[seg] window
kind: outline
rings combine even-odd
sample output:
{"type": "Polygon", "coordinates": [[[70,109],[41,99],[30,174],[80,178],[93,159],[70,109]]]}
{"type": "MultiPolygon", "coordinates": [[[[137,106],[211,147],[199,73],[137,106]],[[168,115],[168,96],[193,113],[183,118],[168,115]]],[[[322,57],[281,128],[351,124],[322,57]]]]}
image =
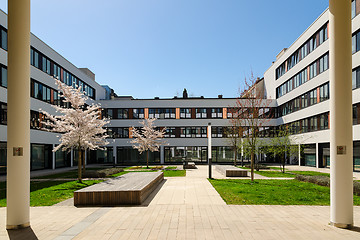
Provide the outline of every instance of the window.
{"type": "Polygon", "coordinates": [[[298,49],[283,63],[275,70],[275,78],[277,79],[284,75],[286,71],[287,71],[294,67],[299,61],[303,59],[310,53],[320,45],[328,39],[328,29],[327,24],[329,23],[327,23],[321,27],[315,34],[298,49]],[[286,70],[285,66],[287,66],[286,70]]]}
{"type": "Polygon", "coordinates": [[[196,118],[207,118],[207,115],[206,108],[197,108],[196,111],[196,118]]]}
{"type": "Polygon", "coordinates": [[[144,110],[143,108],[139,108],[137,109],[133,109],[133,118],[136,119],[143,119],[144,117],[144,110]]]}
{"type": "Polygon", "coordinates": [[[149,111],[149,118],[166,119],[174,119],[176,118],[175,113],[175,108],[159,108],[153,109],[155,108],[150,108],[149,111]]]}
{"type": "Polygon", "coordinates": [[[168,127],[164,130],[166,131],[164,137],[167,138],[175,138],[176,136],[176,128],[174,127],[168,127]]]}
{"type": "Polygon", "coordinates": [[[7,104],[5,103],[0,103],[0,124],[6,125],[7,123],[7,104]]]}
{"type": "Polygon", "coordinates": [[[103,109],[102,111],[102,115],[109,119],[113,119],[114,118],[113,113],[113,109],[103,109]]]}
{"type": "Polygon", "coordinates": [[[0,39],[1,37],[0,41],[1,39],[0,46],[1,48],[7,51],[8,44],[7,41],[7,31],[4,27],[0,26],[0,36],[1,34],[0,39]]]}
{"type": "Polygon", "coordinates": [[[356,6],[359,0],[352,0],[351,3],[351,18],[353,18],[357,16],[360,10],[360,8],[359,10],[356,6]]]}
{"type": "Polygon", "coordinates": [[[128,109],[117,109],[117,119],[128,119],[129,117],[128,113],[128,109]]]}
{"type": "Polygon", "coordinates": [[[7,68],[5,66],[1,65],[0,66],[0,72],[1,70],[0,77],[0,86],[7,88],[7,68]]]}
{"type": "Polygon", "coordinates": [[[222,108],[212,108],[211,111],[211,118],[221,118],[223,117],[222,108]]]}
{"type": "Polygon", "coordinates": [[[180,108],[180,118],[182,119],[191,118],[191,108],[180,108]]]}

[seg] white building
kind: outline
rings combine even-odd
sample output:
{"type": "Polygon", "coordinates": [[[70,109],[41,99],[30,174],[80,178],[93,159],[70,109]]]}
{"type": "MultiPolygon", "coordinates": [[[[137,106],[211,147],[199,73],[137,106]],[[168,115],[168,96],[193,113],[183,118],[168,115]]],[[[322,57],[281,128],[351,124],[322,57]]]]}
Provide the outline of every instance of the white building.
{"type": "MultiPolygon", "coordinates": [[[[87,153],[87,163],[111,163],[115,160],[118,164],[129,165],[145,161],[130,145],[131,135],[129,130],[133,127],[139,127],[142,118],[157,117],[156,126],[167,127],[166,146],[161,147],[160,153],[151,154],[150,161],[156,164],[180,163],[185,157],[204,164],[207,160],[207,136],[206,127],[210,121],[213,127],[213,162],[218,163],[233,161],[233,152],[230,148],[228,140],[224,136],[223,128],[229,125],[229,109],[235,106],[236,98],[226,99],[220,95],[216,98],[189,98],[185,92],[183,96],[166,99],[135,99],[131,97],[117,97],[108,86],[100,86],[95,80],[95,76],[89,69],[76,67],[35,36],[31,36],[31,169],[57,168],[76,165],[76,153],[66,154],[62,152],[52,153],[52,149],[58,142],[57,134],[39,130],[40,108],[53,113],[51,105],[60,103],[53,77],[60,79],[69,85],[80,85],[89,97],[89,102],[100,103],[104,109],[103,114],[112,119],[108,127],[112,137],[106,151],[93,151],[87,153]]],[[[281,51],[269,69],[265,72],[263,81],[264,95],[269,99],[273,99],[268,107],[276,109],[276,118],[269,120],[268,125],[274,127],[285,124],[290,126],[293,134],[297,136],[296,141],[304,146],[304,152],[298,164],[319,167],[329,166],[329,87],[329,72],[328,9],[289,47],[281,51]]],[[[353,95],[354,168],[356,171],[360,163],[360,56],[360,18],[356,16],[360,11],[355,0],[353,4],[353,95]]],[[[7,131],[6,123],[7,81],[7,17],[4,12],[0,12],[0,154],[0,170],[5,171],[7,131]]]]}

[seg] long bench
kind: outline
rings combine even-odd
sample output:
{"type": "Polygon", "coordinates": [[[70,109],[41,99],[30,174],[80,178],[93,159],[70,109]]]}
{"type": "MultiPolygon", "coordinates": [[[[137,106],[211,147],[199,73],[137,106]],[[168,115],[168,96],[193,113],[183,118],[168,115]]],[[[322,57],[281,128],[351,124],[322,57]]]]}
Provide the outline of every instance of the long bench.
{"type": "Polygon", "coordinates": [[[164,179],[164,173],[160,171],[156,172],[135,172],[126,174],[113,179],[90,186],[74,192],[74,206],[108,206],[131,205],[141,205],[151,193],[164,179]]]}
{"type": "Polygon", "coordinates": [[[248,171],[247,170],[238,168],[233,166],[227,165],[216,165],[216,170],[223,174],[227,177],[247,177],[248,175],[248,171]]]}

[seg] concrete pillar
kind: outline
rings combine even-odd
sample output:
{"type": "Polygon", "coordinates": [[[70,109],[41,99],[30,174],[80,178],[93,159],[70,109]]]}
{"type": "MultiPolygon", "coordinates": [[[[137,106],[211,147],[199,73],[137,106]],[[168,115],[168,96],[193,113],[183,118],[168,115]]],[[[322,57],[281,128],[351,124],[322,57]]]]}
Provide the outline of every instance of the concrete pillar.
{"type": "Polygon", "coordinates": [[[116,146],[113,146],[113,155],[114,163],[116,166],[117,162],[117,150],[116,146]]]}
{"type": "Polygon", "coordinates": [[[84,153],[84,163],[86,167],[87,163],[88,150],[85,150],[84,153]]]}
{"type": "Polygon", "coordinates": [[[298,165],[301,166],[301,144],[299,144],[298,147],[298,165]]]}
{"type": "Polygon", "coordinates": [[[8,81],[7,96],[8,100],[7,105],[8,107],[7,114],[8,121],[7,130],[7,222],[6,229],[14,229],[28,227],[30,226],[30,0],[8,0],[8,81]]]}
{"type": "MultiPolygon", "coordinates": [[[[56,167],[56,153],[54,152],[52,152],[52,169],[55,169],[56,167]]],[[[53,144],[52,149],[56,148],[55,147],[55,144],[53,144]]]]}
{"type": "Polygon", "coordinates": [[[319,168],[320,167],[319,160],[320,162],[319,153],[319,145],[317,142],[315,145],[316,149],[316,153],[315,151],[316,157],[316,168],[319,168]]]}
{"type": "Polygon", "coordinates": [[[330,221],[331,225],[342,228],[350,228],[353,224],[353,171],[352,122],[352,57],[351,50],[352,46],[351,37],[351,1],[335,0],[329,0],[329,29],[330,35],[329,40],[330,48],[329,52],[330,56],[329,60],[330,64],[329,72],[330,76],[330,174],[330,221]]]}
{"type": "Polygon", "coordinates": [[[160,164],[162,164],[163,166],[164,162],[164,146],[160,146],[160,164]]]}
{"type": "Polygon", "coordinates": [[[74,150],[72,149],[70,153],[71,158],[71,162],[70,165],[72,168],[74,165],[74,150]]]}

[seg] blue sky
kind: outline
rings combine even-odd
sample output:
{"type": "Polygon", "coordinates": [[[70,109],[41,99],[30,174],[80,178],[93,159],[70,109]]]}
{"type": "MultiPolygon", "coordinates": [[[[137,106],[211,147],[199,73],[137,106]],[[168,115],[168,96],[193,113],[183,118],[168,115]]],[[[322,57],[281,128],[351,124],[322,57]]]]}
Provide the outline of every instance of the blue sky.
{"type": "MultiPolygon", "coordinates": [[[[275,0],[271,1],[263,0],[258,1],[240,0],[80,0],[31,0],[31,31],[68,60],[78,67],[87,67],[96,74],[96,80],[113,88],[118,95],[131,95],[136,98],[152,98],[156,96],[163,98],[169,98],[181,93],[186,87],[190,96],[217,97],[220,93],[227,97],[236,97],[245,77],[251,74],[261,77],[275,59],[276,55],[285,47],[289,47],[328,6],[328,0],[309,0],[295,1],[275,0]]],[[[0,8],[7,13],[7,0],[0,0],[0,8]]]]}

